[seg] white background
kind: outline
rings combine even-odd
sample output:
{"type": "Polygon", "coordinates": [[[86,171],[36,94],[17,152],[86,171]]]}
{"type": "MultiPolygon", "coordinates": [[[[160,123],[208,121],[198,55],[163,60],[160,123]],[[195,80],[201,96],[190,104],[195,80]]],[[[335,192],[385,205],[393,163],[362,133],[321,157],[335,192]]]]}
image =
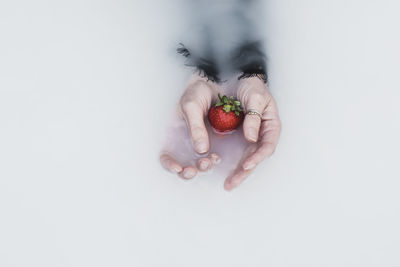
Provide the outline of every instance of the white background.
{"type": "Polygon", "coordinates": [[[399,2],[394,0],[369,1],[273,0],[267,2],[265,33],[268,45],[270,88],[279,105],[283,128],[280,144],[274,157],[262,164],[238,190],[228,194],[222,187],[224,177],[208,175],[187,183],[163,171],[157,161],[166,119],[174,108],[184,84],[184,70],[173,53],[183,23],[179,3],[163,1],[77,1],[14,1],[0,0],[0,266],[307,266],[400,266],[400,173],[399,169],[400,131],[400,69],[399,2]]]}

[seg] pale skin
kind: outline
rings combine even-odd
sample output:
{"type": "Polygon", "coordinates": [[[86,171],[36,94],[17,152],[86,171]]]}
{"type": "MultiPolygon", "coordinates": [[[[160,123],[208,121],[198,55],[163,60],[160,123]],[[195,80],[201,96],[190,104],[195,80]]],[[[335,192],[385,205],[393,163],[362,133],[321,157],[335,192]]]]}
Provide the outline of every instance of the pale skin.
{"type": "MultiPolygon", "coordinates": [[[[273,154],[276,148],[279,138],[281,127],[277,106],[266,85],[263,81],[256,77],[251,77],[240,80],[237,85],[236,96],[241,102],[245,110],[258,110],[262,115],[262,119],[256,115],[245,115],[243,126],[243,135],[246,140],[248,145],[234,171],[225,179],[224,187],[228,192],[239,186],[254,170],[258,165],[273,154]]],[[[200,172],[207,171],[220,162],[220,156],[216,153],[208,153],[210,150],[210,141],[205,122],[208,111],[211,106],[215,101],[218,93],[223,93],[219,85],[204,78],[196,75],[189,82],[179,102],[180,112],[186,124],[189,133],[194,152],[201,157],[191,164],[186,164],[178,161],[174,155],[174,151],[165,150],[161,152],[160,161],[163,167],[185,179],[192,179],[200,172]]]]}

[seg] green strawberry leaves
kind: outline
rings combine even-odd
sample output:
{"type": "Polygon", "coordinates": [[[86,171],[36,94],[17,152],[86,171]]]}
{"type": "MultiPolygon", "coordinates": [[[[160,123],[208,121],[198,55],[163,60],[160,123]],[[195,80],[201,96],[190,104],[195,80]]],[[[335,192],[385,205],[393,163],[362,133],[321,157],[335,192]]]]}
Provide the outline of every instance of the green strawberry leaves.
{"type": "Polygon", "coordinates": [[[239,116],[242,111],[243,111],[241,107],[241,102],[234,98],[236,97],[232,96],[229,98],[226,96],[225,95],[221,97],[220,93],[219,95],[218,93],[219,102],[217,102],[215,106],[218,107],[223,106],[222,110],[223,109],[226,113],[232,112],[231,111],[235,113],[236,116],[239,116]]]}
{"type": "Polygon", "coordinates": [[[228,113],[229,112],[231,111],[232,106],[228,105],[224,105],[223,110],[228,113]]]}

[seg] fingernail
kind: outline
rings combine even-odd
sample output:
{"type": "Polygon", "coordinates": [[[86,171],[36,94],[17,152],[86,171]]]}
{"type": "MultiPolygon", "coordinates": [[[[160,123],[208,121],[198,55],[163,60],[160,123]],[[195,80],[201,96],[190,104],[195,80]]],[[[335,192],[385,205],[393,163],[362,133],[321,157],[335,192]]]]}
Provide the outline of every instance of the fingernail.
{"type": "Polygon", "coordinates": [[[200,164],[199,168],[202,170],[206,170],[209,166],[209,163],[206,161],[202,161],[200,164]]]}
{"type": "Polygon", "coordinates": [[[231,192],[234,188],[235,187],[231,187],[227,185],[223,187],[225,188],[225,190],[229,192],[231,192]]]}
{"type": "Polygon", "coordinates": [[[235,188],[234,187],[231,182],[230,180],[229,182],[225,183],[224,187],[226,191],[231,191],[235,188]]]}
{"type": "Polygon", "coordinates": [[[196,151],[199,153],[206,153],[207,151],[207,143],[205,141],[201,140],[197,141],[196,140],[195,145],[196,151]]]}
{"type": "Polygon", "coordinates": [[[215,153],[211,154],[211,159],[214,164],[219,164],[221,162],[221,158],[216,154],[215,153]]]}
{"type": "Polygon", "coordinates": [[[243,165],[243,169],[248,170],[249,170],[253,169],[256,165],[257,164],[251,163],[246,163],[243,165]]]}
{"type": "Polygon", "coordinates": [[[192,170],[188,169],[184,170],[183,174],[182,174],[185,179],[189,179],[192,178],[193,174],[192,170]]]}
{"type": "Polygon", "coordinates": [[[220,164],[221,162],[221,158],[217,157],[219,158],[217,158],[214,160],[214,164],[220,164]]]}
{"type": "Polygon", "coordinates": [[[248,138],[252,141],[256,142],[257,140],[257,132],[254,128],[250,128],[248,131],[248,138]]]}
{"type": "Polygon", "coordinates": [[[238,182],[233,180],[232,178],[229,182],[230,183],[228,183],[224,186],[226,190],[230,192],[231,191],[235,189],[239,184],[238,182]]]}
{"type": "Polygon", "coordinates": [[[173,167],[173,171],[176,173],[180,173],[182,170],[182,168],[178,166],[174,166],[176,167],[173,167]]]}

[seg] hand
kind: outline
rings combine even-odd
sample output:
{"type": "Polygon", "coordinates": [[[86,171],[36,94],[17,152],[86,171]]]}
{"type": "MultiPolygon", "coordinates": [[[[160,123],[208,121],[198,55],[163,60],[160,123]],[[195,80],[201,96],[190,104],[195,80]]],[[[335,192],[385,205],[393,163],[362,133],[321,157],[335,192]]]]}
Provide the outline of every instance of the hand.
{"type": "Polygon", "coordinates": [[[255,167],[265,159],[273,154],[278,142],[281,129],[281,123],[279,118],[277,105],[268,91],[265,83],[257,77],[251,77],[240,80],[238,85],[237,96],[246,110],[255,110],[262,114],[262,119],[256,115],[246,115],[243,124],[243,131],[245,139],[250,143],[236,169],[227,178],[224,185],[225,189],[229,191],[235,188],[243,182],[253,171],[255,167]]]}
{"type": "Polygon", "coordinates": [[[176,173],[184,179],[190,179],[195,177],[199,171],[207,171],[214,165],[219,163],[220,159],[219,155],[215,153],[208,154],[210,147],[210,142],[208,133],[205,125],[204,118],[207,113],[214,98],[220,90],[218,85],[206,79],[196,75],[191,80],[188,84],[181,98],[179,105],[178,118],[174,123],[167,141],[167,145],[162,152],[160,157],[160,161],[163,167],[171,172],[176,173]]]}

